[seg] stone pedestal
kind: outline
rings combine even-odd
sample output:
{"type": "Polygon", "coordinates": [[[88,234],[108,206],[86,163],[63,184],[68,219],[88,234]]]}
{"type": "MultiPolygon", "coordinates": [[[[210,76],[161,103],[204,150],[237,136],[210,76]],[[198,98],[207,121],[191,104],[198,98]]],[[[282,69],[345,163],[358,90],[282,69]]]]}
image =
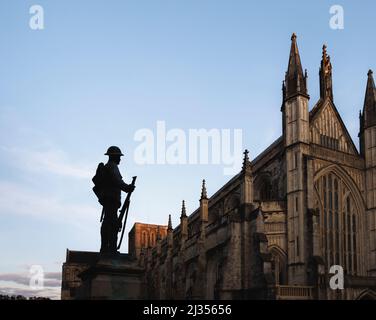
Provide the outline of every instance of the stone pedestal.
{"type": "Polygon", "coordinates": [[[96,300],[118,300],[141,299],[146,299],[145,280],[145,272],[144,268],[140,267],[137,261],[126,255],[123,254],[118,256],[100,256],[97,262],[78,275],[82,282],[81,286],[75,299],[96,300]]]}

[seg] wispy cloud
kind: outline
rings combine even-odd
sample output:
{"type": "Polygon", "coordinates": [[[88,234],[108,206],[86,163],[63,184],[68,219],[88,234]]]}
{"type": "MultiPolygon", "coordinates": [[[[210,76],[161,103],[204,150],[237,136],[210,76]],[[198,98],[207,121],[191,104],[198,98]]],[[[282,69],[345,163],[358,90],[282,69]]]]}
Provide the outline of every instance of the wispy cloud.
{"type": "Polygon", "coordinates": [[[31,297],[35,296],[48,297],[52,299],[60,299],[61,277],[61,272],[45,272],[44,275],[43,288],[38,289],[34,289],[30,287],[30,276],[26,273],[4,273],[0,274],[0,293],[8,295],[22,295],[26,297],[31,297]]]}
{"type": "Polygon", "coordinates": [[[49,279],[58,280],[60,281],[62,276],[61,273],[62,272],[46,272],[44,275],[45,279],[49,279]]]}
{"type": "Polygon", "coordinates": [[[53,288],[48,288],[46,287],[42,289],[38,290],[34,290],[29,288],[29,287],[24,286],[18,287],[14,286],[0,286],[0,294],[6,295],[13,296],[21,295],[25,297],[44,297],[56,300],[59,300],[61,297],[61,289],[57,287],[53,288]]]}
{"type": "Polygon", "coordinates": [[[25,148],[1,146],[1,150],[9,156],[12,163],[21,169],[33,172],[46,172],[58,175],[81,179],[87,179],[93,176],[93,172],[96,166],[92,163],[79,163],[73,162],[65,152],[60,149],[51,147],[43,150],[29,149],[25,148]]]}
{"type": "MultiPolygon", "coordinates": [[[[23,273],[2,273],[4,274],[0,274],[0,281],[14,282],[15,283],[24,285],[28,286],[30,282],[30,277],[27,275],[23,273]]],[[[44,285],[47,287],[60,287],[61,285],[61,273],[55,272],[44,273],[44,285]]]]}
{"type": "Polygon", "coordinates": [[[41,194],[12,182],[6,182],[0,181],[0,215],[5,215],[9,214],[16,215],[29,215],[46,219],[50,221],[54,221],[73,224],[79,227],[83,227],[88,224],[91,225],[93,221],[93,217],[98,216],[98,208],[93,206],[78,204],[67,203],[61,199],[52,197],[45,194],[41,194]]]}

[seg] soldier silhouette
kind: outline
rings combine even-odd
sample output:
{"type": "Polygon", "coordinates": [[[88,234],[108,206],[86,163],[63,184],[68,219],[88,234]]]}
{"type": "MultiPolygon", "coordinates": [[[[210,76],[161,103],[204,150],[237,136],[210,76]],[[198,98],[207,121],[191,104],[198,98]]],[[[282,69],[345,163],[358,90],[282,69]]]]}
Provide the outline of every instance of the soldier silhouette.
{"type": "Polygon", "coordinates": [[[101,253],[117,253],[117,243],[118,233],[121,227],[121,222],[118,217],[117,212],[121,205],[121,191],[128,193],[134,192],[134,185],[126,184],[123,180],[118,167],[119,164],[123,155],[119,147],[114,146],[110,146],[105,154],[109,156],[109,160],[106,164],[100,163],[95,176],[93,179],[95,186],[93,190],[97,196],[99,201],[103,207],[101,221],[102,221],[101,230],[101,253]]]}

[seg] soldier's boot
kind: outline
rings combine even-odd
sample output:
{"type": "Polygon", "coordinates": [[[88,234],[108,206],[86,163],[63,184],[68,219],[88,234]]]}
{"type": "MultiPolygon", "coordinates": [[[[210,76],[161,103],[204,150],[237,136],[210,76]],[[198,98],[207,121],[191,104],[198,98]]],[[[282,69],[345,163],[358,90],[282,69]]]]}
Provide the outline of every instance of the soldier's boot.
{"type": "Polygon", "coordinates": [[[103,253],[108,253],[109,251],[109,234],[107,228],[106,223],[103,222],[101,228],[101,247],[100,252],[103,253]]]}
{"type": "Polygon", "coordinates": [[[117,248],[117,241],[118,229],[116,224],[115,224],[111,234],[110,246],[109,248],[111,253],[118,253],[117,248]]]}

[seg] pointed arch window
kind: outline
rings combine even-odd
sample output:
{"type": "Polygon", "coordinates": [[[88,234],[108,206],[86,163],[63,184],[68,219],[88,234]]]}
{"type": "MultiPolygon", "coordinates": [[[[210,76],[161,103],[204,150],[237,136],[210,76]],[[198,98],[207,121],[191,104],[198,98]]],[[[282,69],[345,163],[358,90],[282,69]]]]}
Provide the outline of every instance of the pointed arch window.
{"type": "Polygon", "coordinates": [[[353,201],[350,195],[346,199],[346,204],[344,212],[345,217],[345,221],[344,230],[345,230],[344,243],[345,250],[344,251],[344,268],[347,273],[354,274],[356,273],[358,268],[357,263],[357,249],[356,251],[357,245],[357,218],[355,213],[353,201]]]}
{"type": "Polygon", "coordinates": [[[320,245],[323,257],[326,261],[328,269],[333,265],[342,265],[346,274],[357,274],[358,270],[358,241],[357,239],[359,232],[357,232],[359,228],[358,215],[353,196],[346,184],[332,172],[323,176],[316,181],[315,185],[321,205],[319,205],[320,217],[320,245]]]}
{"type": "Polygon", "coordinates": [[[156,233],[152,232],[150,234],[150,242],[149,242],[151,246],[155,246],[156,238],[155,234],[156,233]]]}
{"type": "Polygon", "coordinates": [[[260,190],[260,200],[264,201],[272,199],[271,198],[271,189],[272,187],[270,181],[265,179],[261,185],[260,190]]]}
{"type": "Polygon", "coordinates": [[[274,247],[272,247],[270,251],[272,257],[271,262],[271,266],[272,272],[274,275],[276,285],[283,285],[287,283],[287,274],[286,265],[287,267],[286,259],[286,255],[282,254],[282,250],[280,248],[279,250],[274,247]]]}
{"type": "Polygon", "coordinates": [[[141,238],[141,243],[142,247],[146,247],[144,248],[148,247],[148,236],[146,231],[142,231],[141,238]]]}

